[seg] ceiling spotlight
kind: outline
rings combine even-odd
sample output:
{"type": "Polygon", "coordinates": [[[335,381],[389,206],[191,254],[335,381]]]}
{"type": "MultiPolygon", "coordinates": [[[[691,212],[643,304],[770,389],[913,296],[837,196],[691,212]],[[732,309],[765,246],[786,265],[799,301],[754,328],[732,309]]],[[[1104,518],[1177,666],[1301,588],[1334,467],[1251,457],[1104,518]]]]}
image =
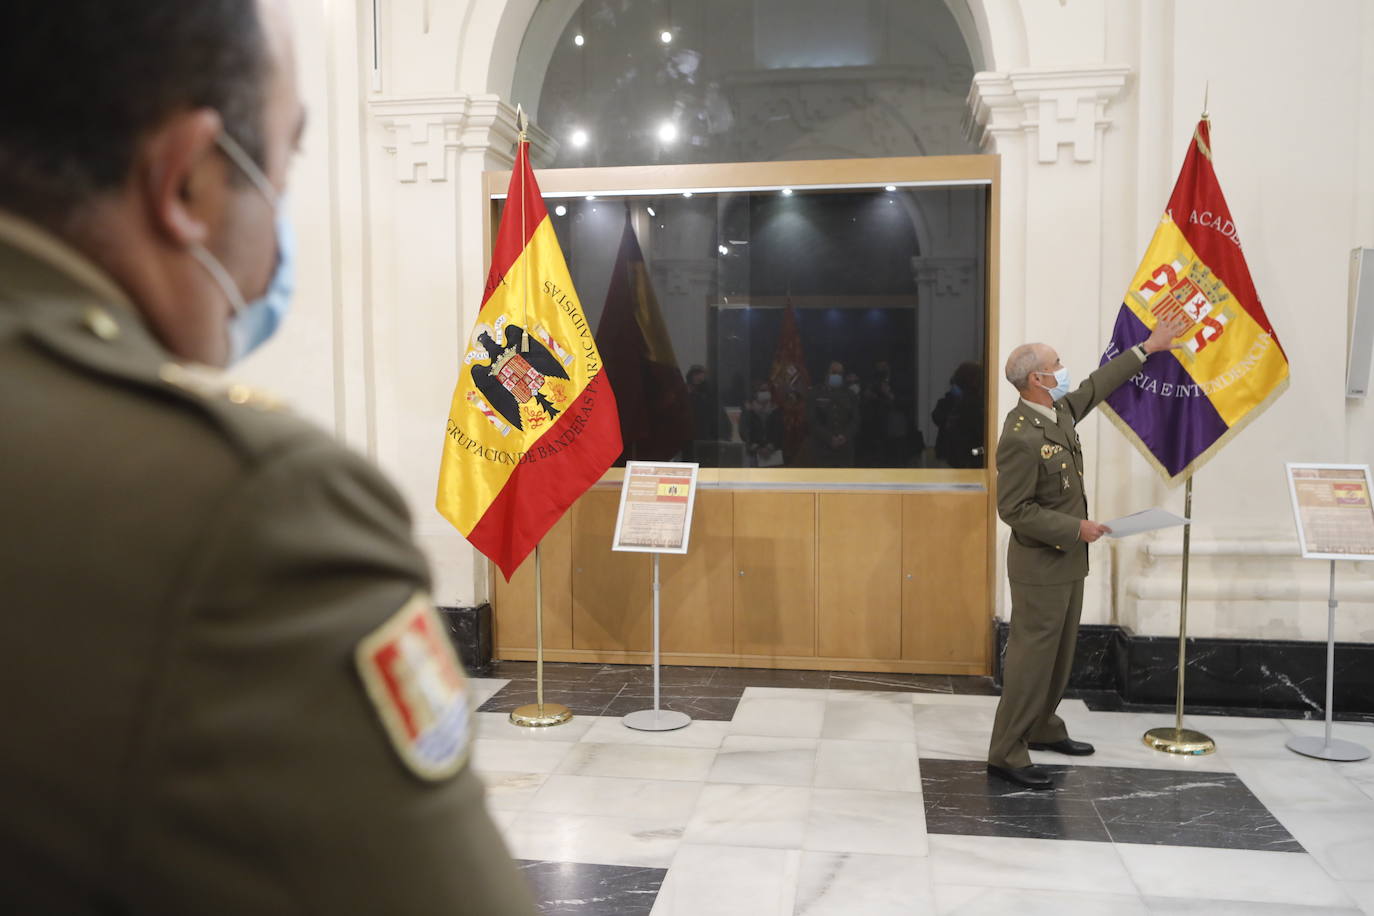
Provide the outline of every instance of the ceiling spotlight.
{"type": "Polygon", "coordinates": [[[588,201],[592,201],[596,199],[596,195],[589,194],[584,197],[588,201]]]}
{"type": "Polygon", "coordinates": [[[565,205],[560,204],[555,207],[555,214],[560,217],[565,216],[567,212],[567,209],[565,205]]]}
{"type": "Polygon", "coordinates": [[[585,147],[589,139],[588,133],[583,129],[579,128],[573,131],[570,137],[570,140],[574,147],[580,148],[585,147]]]}
{"type": "Polygon", "coordinates": [[[656,212],[653,207],[646,207],[646,211],[650,217],[656,217],[656,212]]]}
{"type": "Polygon", "coordinates": [[[721,244],[722,245],[718,245],[718,252],[723,256],[728,255],[730,252],[729,248],[725,245],[721,244]]]}
{"type": "Polygon", "coordinates": [[[573,40],[575,45],[578,47],[584,46],[585,42],[584,36],[580,33],[575,35],[573,40]]]}
{"type": "Polygon", "coordinates": [[[885,190],[888,192],[893,192],[897,189],[895,185],[890,184],[885,186],[885,190]]]}
{"type": "Polygon", "coordinates": [[[663,143],[671,143],[677,138],[678,132],[676,127],[671,121],[664,121],[658,129],[658,138],[663,143]]]}
{"type": "Polygon", "coordinates": [[[689,191],[685,191],[681,194],[685,198],[689,198],[693,197],[693,192],[689,191]]]}
{"type": "Polygon", "coordinates": [[[793,190],[790,188],[783,188],[781,191],[782,196],[790,196],[793,194],[793,190]]]}
{"type": "Polygon", "coordinates": [[[665,30],[661,32],[660,37],[661,42],[665,44],[670,44],[674,38],[670,30],[665,30]]]}

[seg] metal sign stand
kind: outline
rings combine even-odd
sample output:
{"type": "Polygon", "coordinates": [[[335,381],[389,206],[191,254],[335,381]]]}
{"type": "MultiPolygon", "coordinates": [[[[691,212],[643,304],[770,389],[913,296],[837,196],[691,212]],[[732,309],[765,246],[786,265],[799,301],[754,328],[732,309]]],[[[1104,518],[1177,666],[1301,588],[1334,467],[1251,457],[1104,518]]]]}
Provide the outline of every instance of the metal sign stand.
{"type": "Polygon", "coordinates": [[[645,731],[665,731],[678,729],[689,725],[692,719],[684,713],[660,709],[660,680],[661,676],[660,653],[660,582],[659,553],[653,553],[653,660],[652,664],[653,678],[653,708],[632,712],[623,717],[623,723],[628,727],[645,731]]]}
{"type": "Polygon", "coordinates": [[[1335,633],[1335,616],[1337,605],[1335,590],[1336,562],[1333,558],[1330,562],[1330,579],[1328,605],[1328,630],[1324,737],[1306,736],[1292,737],[1285,744],[1292,751],[1307,756],[1332,761],[1350,762],[1363,760],[1370,757],[1370,750],[1355,742],[1332,738],[1334,681],[1335,633]]]}

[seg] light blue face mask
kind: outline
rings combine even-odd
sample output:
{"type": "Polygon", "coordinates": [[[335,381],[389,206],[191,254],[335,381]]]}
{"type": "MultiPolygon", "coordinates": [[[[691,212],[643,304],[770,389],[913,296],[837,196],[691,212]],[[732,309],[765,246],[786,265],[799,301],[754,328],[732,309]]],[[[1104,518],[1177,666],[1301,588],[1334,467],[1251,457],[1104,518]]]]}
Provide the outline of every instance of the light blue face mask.
{"type": "Polygon", "coordinates": [[[245,302],[241,291],[220,262],[201,245],[191,245],[190,252],[216,282],[230,303],[232,313],[229,324],[230,351],[228,365],[236,363],[269,339],[279,328],[288,310],[294,289],[295,236],[285,203],[260,168],[228,134],[222,132],[215,141],[221,150],[250,180],[274,210],[277,262],[264,294],[250,303],[245,302]]]}
{"type": "Polygon", "coordinates": [[[1047,371],[1042,371],[1038,374],[1045,375],[1052,374],[1056,381],[1056,385],[1051,388],[1046,389],[1051,397],[1052,401],[1057,401],[1069,393],[1070,379],[1069,369],[1062,368],[1052,373],[1047,371]]]}

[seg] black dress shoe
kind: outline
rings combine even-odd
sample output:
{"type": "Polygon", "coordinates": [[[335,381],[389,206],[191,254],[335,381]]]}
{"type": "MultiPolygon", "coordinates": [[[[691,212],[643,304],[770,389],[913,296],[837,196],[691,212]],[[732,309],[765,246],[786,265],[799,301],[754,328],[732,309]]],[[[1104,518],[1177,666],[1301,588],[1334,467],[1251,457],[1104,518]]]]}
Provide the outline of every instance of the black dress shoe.
{"type": "Polygon", "coordinates": [[[1085,756],[1092,755],[1095,751],[1094,745],[1088,743],[1067,738],[1060,741],[1047,743],[1037,742],[1029,742],[1028,746],[1032,750],[1053,752],[1071,756],[1085,756]]]}
{"type": "Polygon", "coordinates": [[[1025,788],[1035,790],[1046,790],[1054,788],[1054,784],[1049,774],[1043,769],[1033,764],[1024,767],[1008,768],[987,764],[988,773],[1025,788]]]}

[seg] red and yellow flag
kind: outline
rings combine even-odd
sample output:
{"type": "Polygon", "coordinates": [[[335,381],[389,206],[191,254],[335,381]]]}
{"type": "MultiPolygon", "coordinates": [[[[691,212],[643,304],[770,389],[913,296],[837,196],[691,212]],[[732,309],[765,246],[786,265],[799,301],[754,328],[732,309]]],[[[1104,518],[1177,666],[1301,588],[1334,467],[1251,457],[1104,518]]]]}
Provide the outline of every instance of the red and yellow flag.
{"type": "Polygon", "coordinates": [[[521,139],[497,236],[482,306],[466,346],[448,418],[436,499],[437,509],[509,578],[524,558],[570,506],[615,460],[622,450],[616,404],[593,335],[581,307],[529,162],[528,143],[521,139]]]}

